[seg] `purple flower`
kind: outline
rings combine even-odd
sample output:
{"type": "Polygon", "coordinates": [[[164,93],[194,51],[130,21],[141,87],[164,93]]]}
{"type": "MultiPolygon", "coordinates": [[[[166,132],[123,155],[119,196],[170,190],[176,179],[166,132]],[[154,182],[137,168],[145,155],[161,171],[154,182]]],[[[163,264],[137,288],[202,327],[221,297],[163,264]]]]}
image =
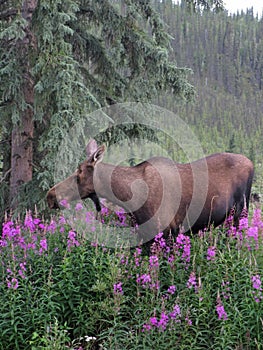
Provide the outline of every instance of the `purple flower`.
{"type": "Polygon", "coordinates": [[[67,209],[71,208],[70,207],[70,205],[66,199],[62,199],[59,203],[61,206],[67,209]]]}
{"type": "Polygon", "coordinates": [[[164,238],[163,237],[163,232],[160,232],[160,233],[156,235],[154,240],[160,247],[161,248],[163,249],[166,248],[166,242],[164,238]]]}
{"type": "Polygon", "coordinates": [[[248,218],[246,217],[242,217],[239,221],[239,230],[244,230],[248,228],[248,218]]]}
{"type": "Polygon", "coordinates": [[[187,317],[186,316],[185,320],[190,327],[192,324],[192,320],[187,317]]]}
{"type": "Polygon", "coordinates": [[[128,224],[126,222],[126,213],[123,208],[121,208],[117,211],[115,211],[116,216],[117,215],[119,223],[119,225],[124,226],[128,226],[128,224]]]}
{"type": "Polygon", "coordinates": [[[57,223],[52,219],[47,227],[47,231],[53,233],[55,232],[57,225],[57,223]]]}
{"type": "Polygon", "coordinates": [[[109,215],[109,209],[106,207],[102,207],[101,211],[101,215],[105,216],[109,215]]]}
{"type": "Polygon", "coordinates": [[[27,212],[24,222],[24,227],[29,229],[31,231],[29,232],[34,232],[35,230],[35,224],[30,211],[28,212],[27,212]]]}
{"type": "Polygon", "coordinates": [[[176,286],[172,285],[168,288],[167,293],[168,291],[168,293],[173,295],[174,294],[176,290],[176,286]]]}
{"type": "Polygon", "coordinates": [[[116,295],[121,295],[123,294],[122,283],[123,282],[119,282],[113,285],[114,293],[116,295]]]}
{"type": "Polygon", "coordinates": [[[162,312],[161,315],[161,317],[158,323],[158,326],[157,327],[161,329],[163,331],[165,330],[169,321],[169,319],[168,315],[164,312],[162,312]]]}
{"type": "Polygon", "coordinates": [[[77,203],[75,207],[75,210],[78,211],[82,210],[83,209],[83,205],[81,203],[77,203]]]}
{"type": "Polygon", "coordinates": [[[94,218],[94,213],[90,212],[86,212],[86,218],[85,219],[86,223],[90,224],[91,223],[94,221],[95,217],[94,218]]]}
{"type": "Polygon", "coordinates": [[[184,235],[184,234],[181,233],[177,236],[175,245],[177,250],[182,250],[182,254],[181,256],[183,260],[187,263],[190,262],[190,256],[191,244],[190,239],[189,237],[184,235]]]}
{"type": "Polygon", "coordinates": [[[19,286],[18,281],[16,278],[12,278],[11,282],[9,281],[7,281],[7,285],[9,289],[15,289],[15,291],[18,287],[19,286]]]}
{"type": "Polygon", "coordinates": [[[159,261],[158,256],[154,255],[151,255],[149,258],[149,262],[150,268],[158,268],[159,264],[159,261]]]}
{"type": "Polygon", "coordinates": [[[263,221],[261,219],[261,209],[255,209],[253,214],[252,221],[252,226],[258,227],[259,229],[263,229],[263,221]]]}
{"type": "Polygon", "coordinates": [[[66,220],[64,216],[60,216],[59,219],[59,224],[62,225],[66,224],[66,220]]]}
{"type": "Polygon", "coordinates": [[[7,244],[6,240],[1,240],[0,238],[0,247],[6,247],[7,245],[7,244]]]}
{"type": "Polygon", "coordinates": [[[76,233],[74,231],[70,230],[68,234],[67,247],[69,251],[70,251],[72,247],[77,246],[81,245],[80,244],[77,240],[76,237],[76,233]]]}
{"type": "Polygon", "coordinates": [[[40,222],[38,225],[41,230],[45,230],[46,228],[45,224],[44,224],[40,222]]]}
{"type": "Polygon", "coordinates": [[[124,265],[128,265],[129,263],[129,257],[125,255],[121,255],[120,262],[120,264],[124,265]]]}
{"type": "Polygon", "coordinates": [[[157,317],[153,316],[155,317],[151,317],[150,320],[150,324],[153,326],[157,327],[158,325],[158,321],[157,317]]]}
{"type": "Polygon", "coordinates": [[[195,272],[191,272],[190,276],[187,283],[187,288],[191,289],[192,287],[196,287],[197,284],[195,272]]]}
{"type": "Polygon", "coordinates": [[[158,321],[158,319],[154,314],[154,316],[150,318],[149,322],[143,325],[143,327],[142,331],[149,331],[155,329],[156,329],[160,331],[165,331],[170,322],[180,322],[181,312],[180,307],[177,303],[173,308],[173,311],[167,314],[164,310],[161,313],[160,319],[158,321]]]}
{"type": "Polygon", "coordinates": [[[19,237],[21,233],[20,226],[14,226],[14,223],[11,221],[4,223],[3,226],[2,238],[10,241],[14,239],[15,238],[19,237]]]}
{"type": "Polygon", "coordinates": [[[43,250],[47,250],[47,240],[46,239],[42,239],[40,242],[40,245],[43,250]]]}
{"type": "Polygon", "coordinates": [[[136,251],[134,253],[134,260],[135,266],[138,266],[136,267],[140,266],[140,263],[142,259],[141,257],[142,249],[140,248],[136,248],[136,251]]]}
{"type": "Polygon", "coordinates": [[[213,246],[212,246],[208,248],[207,253],[207,260],[209,260],[214,261],[215,259],[216,252],[216,248],[213,246]]]}
{"type": "Polygon", "coordinates": [[[136,281],[137,283],[142,285],[145,288],[147,284],[149,284],[151,281],[151,276],[148,274],[144,274],[140,276],[138,274],[136,281]]]}
{"type": "Polygon", "coordinates": [[[251,278],[253,286],[253,288],[258,290],[262,290],[261,286],[261,282],[260,275],[254,275],[256,276],[252,276],[251,278]]]}
{"type": "Polygon", "coordinates": [[[151,325],[146,323],[146,324],[143,325],[143,326],[142,332],[146,332],[144,331],[148,332],[152,329],[151,325]]]}
{"type": "Polygon", "coordinates": [[[179,316],[181,316],[181,312],[180,307],[177,303],[176,305],[174,305],[173,311],[169,314],[170,318],[174,320],[175,319],[179,316]]]}
{"type": "Polygon", "coordinates": [[[24,279],[25,277],[24,271],[25,273],[26,271],[26,262],[21,263],[19,264],[20,268],[18,272],[21,278],[24,279]]]}
{"type": "Polygon", "coordinates": [[[41,242],[39,243],[40,245],[39,253],[41,254],[45,251],[47,251],[47,241],[45,238],[39,241],[41,242]]]}
{"type": "Polygon", "coordinates": [[[227,320],[228,317],[223,305],[221,304],[220,306],[219,303],[216,307],[216,310],[218,314],[218,318],[220,319],[227,320]]]}
{"type": "Polygon", "coordinates": [[[174,263],[175,259],[174,255],[169,255],[168,260],[169,265],[172,267],[174,266],[174,263]]]}
{"type": "Polygon", "coordinates": [[[248,238],[253,238],[257,243],[258,239],[258,227],[254,226],[255,227],[249,227],[246,232],[247,239],[248,238]]]}
{"type": "Polygon", "coordinates": [[[227,320],[228,318],[228,316],[225,310],[221,300],[220,297],[221,296],[218,296],[217,301],[216,310],[218,315],[218,319],[221,320],[227,320]]]}

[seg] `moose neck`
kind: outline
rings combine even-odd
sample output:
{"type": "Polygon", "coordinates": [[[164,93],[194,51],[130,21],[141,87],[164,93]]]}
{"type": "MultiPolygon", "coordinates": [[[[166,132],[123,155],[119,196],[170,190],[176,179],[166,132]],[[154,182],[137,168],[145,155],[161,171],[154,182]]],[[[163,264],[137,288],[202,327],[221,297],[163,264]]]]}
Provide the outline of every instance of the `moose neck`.
{"type": "Polygon", "coordinates": [[[111,164],[103,163],[99,163],[95,168],[94,172],[94,176],[93,180],[96,193],[101,197],[105,198],[113,203],[121,206],[128,210],[133,211],[133,209],[129,201],[132,199],[133,195],[131,188],[132,184],[141,177],[141,173],[140,168],[136,167],[132,167],[116,166],[111,164]]]}

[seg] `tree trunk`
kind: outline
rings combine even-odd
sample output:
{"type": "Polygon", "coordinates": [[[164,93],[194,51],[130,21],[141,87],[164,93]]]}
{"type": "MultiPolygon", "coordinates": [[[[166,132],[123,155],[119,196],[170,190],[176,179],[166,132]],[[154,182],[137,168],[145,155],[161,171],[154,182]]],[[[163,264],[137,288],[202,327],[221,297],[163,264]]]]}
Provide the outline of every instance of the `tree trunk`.
{"type": "Polygon", "coordinates": [[[23,18],[27,21],[27,25],[25,29],[25,35],[23,40],[17,42],[17,49],[19,53],[22,73],[22,84],[21,88],[25,103],[27,107],[24,110],[20,109],[20,122],[14,126],[12,133],[11,148],[11,164],[10,187],[10,206],[13,210],[18,206],[18,197],[19,187],[32,179],[33,146],[33,135],[34,129],[33,118],[34,114],[33,110],[34,96],[34,82],[30,70],[31,70],[30,61],[30,51],[36,49],[36,41],[34,35],[31,31],[32,15],[36,8],[37,4],[37,0],[25,0],[22,5],[21,14],[23,18]]]}

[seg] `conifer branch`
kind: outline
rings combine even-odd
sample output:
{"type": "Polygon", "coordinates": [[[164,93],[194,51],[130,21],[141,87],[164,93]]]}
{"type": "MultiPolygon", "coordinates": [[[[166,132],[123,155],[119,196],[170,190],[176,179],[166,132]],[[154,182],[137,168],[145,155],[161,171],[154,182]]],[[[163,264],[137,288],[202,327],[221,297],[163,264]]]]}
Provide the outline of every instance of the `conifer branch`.
{"type": "Polygon", "coordinates": [[[17,15],[18,11],[15,9],[11,8],[0,12],[0,20],[8,20],[12,17],[16,15],[17,15]]]}

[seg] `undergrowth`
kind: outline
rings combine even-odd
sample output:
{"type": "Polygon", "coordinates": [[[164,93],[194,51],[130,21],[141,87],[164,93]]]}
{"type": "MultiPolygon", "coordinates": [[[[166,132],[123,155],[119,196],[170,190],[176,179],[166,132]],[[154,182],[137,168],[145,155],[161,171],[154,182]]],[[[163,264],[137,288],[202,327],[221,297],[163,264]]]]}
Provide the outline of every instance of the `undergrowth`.
{"type": "MultiPolygon", "coordinates": [[[[150,255],[145,255],[141,246],[130,249],[119,246],[114,249],[104,246],[71,228],[67,220],[62,216],[47,223],[29,212],[23,222],[15,222],[11,218],[5,221],[0,242],[1,261],[0,304],[0,350],[30,349],[34,350],[49,349],[55,350],[64,349],[196,349],[263,349],[263,294],[261,281],[263,274],[263,224],[260,209],[256,209],[250,219],[242,218],[238,232],[230,223],[222,228],[200,233],[192,238],[181,233],[168,245],[161,233],[156,236],[150,255]]],[[[123,227],[117,227],[116,234],[121,234],[123,227]]],[[[120,222],[124,225],[123,214],[117,213],[121,218],[120,222]]],[[[108,229],[102,225],[99,230],[108,229]]],[[[106,213],[104,219],[110,220],[106,213]]]]}

